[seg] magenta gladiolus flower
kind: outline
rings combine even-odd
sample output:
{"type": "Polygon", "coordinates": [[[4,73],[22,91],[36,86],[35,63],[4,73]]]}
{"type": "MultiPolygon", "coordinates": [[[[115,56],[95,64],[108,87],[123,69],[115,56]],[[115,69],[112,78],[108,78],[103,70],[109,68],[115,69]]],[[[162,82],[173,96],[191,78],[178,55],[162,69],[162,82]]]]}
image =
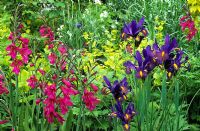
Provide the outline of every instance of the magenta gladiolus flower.
{"type": "Polygon", "coordinates": [[[14,34],[15,33],[11,32],[8,38],[8,40],[13,40],[14,38],[14,34]]]}
{"type": "Polygon", "coordinates": [[[71,87],[72,86],[70,82],[68,80],[64,79],[62,79],[62,81],[67,87],[71,87]]]}
{"type": "Polygon", "coordinates": [[[10,66],[13,67],[13,72],[18,75],[20,71],[20,67],[23,66],[24,63],[28,63],[28,57],[32,52],[28,47],[29,39],[21,37],[21,32],[20,32],[23,27],[23,26],[21,23],[18,28],[18,31],[17,29],[15,33],[11,32],[10,36],[7,38],[10,40],[12,40],[12,43],[6,47],[6,50],[13,60],[10,66]],[[22,57],[22,60],[17,59],[18,52],[22,57]]]}
{"type": "Polygon", "coordinates": [[[28,56],[33,53],[32,52],[29,48],[25,47],[27,48],[21,48],[19,51],[20,55],[21,54],[23,62],[25,63],[29,63],[28,62],[29,57],[28,56]]]}
{"type": "Polygon", "coordinates": [[[42,69],[38,69],[38,70],[41,74],[42,75],[44,76],[46,72],[42,69]]]}
{"type": "Polygon", "coordinates": [[[4,93],[7,94],[9,93],[8,89],[6,88],[3,82],[3,81],[0,80],[0,95],[4,93]]]}
{"type": "Polygon", "coordinates": [[[11,63],[11,67],[13,67],[12,73],[13,72],[17,75],[18,75],[20,71],[20,67],[23,66],[23,61],[21,60],[16,59],[11,63]]]}
{"type": "Polygon", "coordinates": [[[52,31],[50,27],[47,27],[43,25],[44,26],[41,26],[39,31],[41,36],[44,37],[49,38],[50,41],[53,41],[54,39],[54,33],[52,31]]]}
{"type": "Polygon", "coordinates": [[[64,97],[58,99],[59,106],[60,105],[61,112],[64,116],[68,111],[68,108],[66,107],[71,106],[73,106],[73,102],[72,104],[71,100],[69,96],[66,96],[64,97]]]}
{"type": "Polygon", "coordinates": [[[56,80],[57,79],[57,75],[55,73],[52,77],[52,80],[56,80]]]}
{"type": "Polygon", "coordinates": [[[180,20],[180,24],[182,31],[185,31],[187,28],[189,30],[187,36],[188,41],[192,41],[190,40],[196,35],[197,31],[197,29],[195,27],[194,21],[192,19],[188,14],[187,16],[183,16],[180,20]]]}
{"type": "Polygon", "coordinates": [[[59,51],[62,55],[66,53],[67,51],[66,47],[64,45],[60,45],[58,48],[59,51]]]}
{"type": "MultiPolygon", "coordinates": [[[[45,90],[45,95],[47,95],[47,98],[43,101],[45,102],[43,102],[45,106],[44,109],[44,114],[47,119],[49,123],[53,123],[54,122],[54,118],[58,118],[56,119],[62,124],[64,120],[56,111],[55,108],[55,104],[59,101],[56,98],[56,84],[50,84],[52,85],[47,85],[46,89],[45,90]]],[[[66,102],[61,104],[67,104],[65,103],[69,104],[66,100],[62,100],[59,102],[66,102]]],[[[66,111],[66,109],[65,111],[63,106],[62,109],[63,107],[63,112],[66,111]]]]}
{"type": "Polygon", "coordinates": [[[86,108],[87,108],[91,111],[95,109],[97,104],[99,104],[100,101],[95,97],[93,92],[91,92],[86,89],[85,88],[84,93],[82,97],[84,104],[85,102],[86,108]]]}
{"type": "Polygon", "coordinates": [[[98,88],[95,84],[91,83],[90,86],[94,91],[95,92],[99,91],[98,90],[98,88]]]}
{"type": "Polygon", "coordinates": [[[41,101],[41,99],[37,99],[36,101],[36,105],[40,105],[39,104],[41,101]]]}
{"type": "Polygon", "coordinates": [[[66,68],[67,61],[66,63],[65,61],[61,63],[61,69],[63,72],[66,68]]]}
{"type": "Polygon", "coordinates": [[[7,120],[0,120],[0,125],[3,124],[10,122],[7,120]]]}
{"type": "Polygon", "coordinates": [[[51,53],[48,57],[49,60],[51,64],[55,64],[57,57],[55,53],[51,53]]]}
{"type": "Polygon", "coordinates": [[[4,93],[8,94],[9,92],[7,88],[5,87],[5,83],[3,82],[4,78],[4,76],[2,75],[0,75],[0,95],[4,93]]]}
{"type": "Polygon", "coordinates": [[[44,92],[47,97],[44,101],[45,102],[43,102],[45,106],[44,109],[44,114],[50,124],[51,123],[55,120],[54,119],[56,113],[55,111],[56,95],[56,85],[54,84],[51,85],[47,85],[46,89],[45,87],[45,92],[44,92]]]}
{"type": "Polygon", "coordinates": [[[78,91],[74,89],[73,88],[73,87],[62,86],[60,87],[64,96],[75,95],[79,94],[78,93],[78,91]]]}
{"type": "Polygon", "coordinates": [[[17,51],[20,49],[13,43],[9,45],[8,45],[6,49],[7,52],[8,50],[9,54],[7,55],[10,55],[12,59],[15,59],[17,55],[17,51]]]}
{"type": "Polygon", "coordinates": [[[29,41],[29,39],[21,37],[19,39],[22,43],[22,47],[24,48],[28,47],[29,41]]]}
{"type": "Polygon", "coordinates": [[[54,48],[54,44],[49,44],[48,48],[49,50],[54,48]]]}
{"type": "Polygon", "coordinates": [[[26,81],[28,82],[28,86],[32,87],[30,88],[35,88],[38,81],[35,75],[33,75],[26,81]]]}

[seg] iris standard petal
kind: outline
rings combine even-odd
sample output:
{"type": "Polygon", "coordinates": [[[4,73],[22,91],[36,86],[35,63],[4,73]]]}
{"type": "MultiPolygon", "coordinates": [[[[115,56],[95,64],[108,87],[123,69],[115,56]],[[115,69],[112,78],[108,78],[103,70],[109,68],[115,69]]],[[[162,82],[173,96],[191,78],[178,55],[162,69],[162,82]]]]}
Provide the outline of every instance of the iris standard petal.
{"type": "Polygon", "coordinates": [[[136,70],[136,66],[130,61],[126,61],[126,63],[125,61],[123,65],[126,67],[136,70]]]}
{"type": "Polygon", "coordinates": [[[141,28],[143,25],[144,21],[144,17],[142,17],[139,21],[137,25],[137,28],[141,28]]]}
{"type": "Polygon", "coordinates": [[[143,66],[142,65],[142,61],[143,63],[142,57],[139,51],[136,51],[136,55],[135,58],[138,62],[139,67],[143,66]]]}
{"type": "Polygon", "coordinates": [[[174,38],[170,44],[168,49],[168,53],[169,52],[173,49],[178,47],[178,44],[176,39],[174,38]]]}
{"type": "Polygon", "coordinates": [[[161,50],[160,49],[157,43],[154,43],[153,46],[153,50],[157,51],[161,50]]]}
{"type": "Polygon", "coordinates": [[[111,87],[112,86],[110,82],[106,76],[103,76],[103,78],[105,82],[108,86],[109,87],[111,87]]]}
{"type": "Polygon", "coordinates": [[[170,36],[167,34],[165,38],[165,45],[169,45],[170,43],[170,36]]]}

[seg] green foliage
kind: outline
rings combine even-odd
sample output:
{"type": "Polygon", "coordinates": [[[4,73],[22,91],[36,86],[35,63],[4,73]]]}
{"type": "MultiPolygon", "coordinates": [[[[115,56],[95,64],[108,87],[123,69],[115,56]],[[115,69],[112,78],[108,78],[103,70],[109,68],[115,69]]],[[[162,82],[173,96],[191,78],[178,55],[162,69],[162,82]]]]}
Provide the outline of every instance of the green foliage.
{"type": "MultiPolygon", "coordinates": [[[[74,105],[65,116],[66,121],[62,126],[56,122],[50,125],[43,116],[43,112],[41,109],[41,103],[38,107],[35,102],[40,93],[35,90],[30,90],[26,81],[39,67],[49,73],[52,71],[56,72],[46,59],[50,51],[46,48],[49,48],[42,43],[46,40],[39,38],[38,30],[41,25],[47,25],[52,27],[56,38],[66,44],[71,52],[71,59],[74,53],[78,60],[74,63],[69,60],[67,63],[76,65],[81,72],[80,78],[88,77],[90,67],[94,67],[93,71],[97,73],[96,78],[90,78],[101,90],[103,86],[103,81],[102,77],[105,75],[113,82],[114,79],[122,79],[125,75],[123,63],[128,60],[133,60],[134,50],[141,50],[147,45],[152,45],[155,38],[161,44],[164,42],[160,40],[166,33],[178,39],[179,45],[188,54],[191,67],[189,73],[185,70],[181,70],[172,81],[168,81],[164,72],[159,68],[155,69],[146,80],[136,80],[134,73],[129,76],[127,76],[132,90],[128,95],[128,101],[134,101],[137,114],[131,124],[131,130],[147,131],[152,130],[159,130],[163,131],[168,130],[199,130],[200,114],[199,115],[200,105],[199,101],[200,95],[199,87],[200,83],[200,70],[199,43],[199,38],[197,37],[190,43],[185,40],[179,25],[179,19],[183,14],[183,7],[186,1],[158,1],[152,0],[146,1],[134,0],[130,2],[130,0],[109,0],[102,4],[95,4],[90,0],[27,0],[17,0],[13,1],[1,0],[0,5],[0,69],[4,71],[7,81],[10,94],[0,96],[0,120],[9,119],[9,122],[0,126],[0,130],[10,130],[14,125],[18,125],[17,131],[57,130],[62,131],[66,130],[123,130],[119,121],[109,116],[111,112],[110,107],[113,105],[112,94],[105,96],[99,92],[97,96],[102,101],[92,113],[84,107],[80,109],[81,98],[73,97],[74,105]],[[12,16],[19,2],[21,3],[19,15],[24,26],[22,35],[30,39],[30,47],[36,56],[32,55],[30,63],[35,63],[34,68],[28,64],[22,68],[18,78],[11,73],[10,58],[5,51],[6,46],[11,43],[7,39],[14,26],[12,16]],[[145,24],[148,29],[149,34],[147,38],[142,41],[140,46],[136,49],[134,45],[133,41],[121,41],[120,37],[122,25],[129,22],[134,19],[139,20],[143,15],[145,18],[145,24]],[[133,53],[128,53],[126,47],[130,42],[133,49],[133,53]],[[77,129],[77,123],[80,122],[79,128],[77,129]],[[15,121],[14,117],[18,118],[15,121]]],[[[79,82],[78,86],[81,92],[83,89],[79,82]]],[[[36,77],[42,79],[41,74],[36,74],[36,77]]],[[[68,72],[62,73],[65,76],[68,72]]],[[[52,77],[48,75],[47,79],[52,77]]]]}

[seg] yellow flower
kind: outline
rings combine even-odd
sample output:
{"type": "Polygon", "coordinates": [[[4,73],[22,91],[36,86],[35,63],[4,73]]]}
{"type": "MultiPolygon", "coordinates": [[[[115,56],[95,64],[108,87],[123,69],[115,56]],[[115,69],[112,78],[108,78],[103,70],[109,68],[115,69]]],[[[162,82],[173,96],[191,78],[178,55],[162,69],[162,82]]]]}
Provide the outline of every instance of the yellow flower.
{"type": "Polygon", "coordinates": [[[31,22],[32,21],[28,20],[26,21],[29,26],[31,23],[31,22]]]}
{"type": "Polygon", "coordinates": [[[196,6],[190,6],[190,12],[193,13],[198,13],[199,12],[200,14],[200,6],[198,5],[194,5],[196,6]]]}
{"type": "Polygon", "coordinates": [[[162,41],[163,35],[162,33],[161,33],[157,33],[156,35],[156,39],[160,41],[161,39],[162,41]]]}
{"type": "Polygon", "coordinates": [[[200,3],[200,0],[187,0],[189,5],[194,5],[200,3]]]}
{"type": "Polygon", "coordinates": [[[30,29],[28,29],[27,28],[26,33],[30,33],[30,29]]]}
{"type": "Polygon", "coordinates": [[[86,32],[84,32],[83,35],[84,39],[87,40],[89,39],[89,34],[86,32]]]}

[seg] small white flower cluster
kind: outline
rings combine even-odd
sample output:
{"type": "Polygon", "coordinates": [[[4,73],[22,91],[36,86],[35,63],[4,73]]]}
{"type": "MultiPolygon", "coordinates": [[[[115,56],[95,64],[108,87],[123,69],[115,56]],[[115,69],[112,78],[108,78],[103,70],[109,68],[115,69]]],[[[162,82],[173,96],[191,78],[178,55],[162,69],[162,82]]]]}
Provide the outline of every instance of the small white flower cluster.
{"type": "Polygon", "coordinates": [[[100,4],[101,6],[101,1],[99,0],[94,0],[95,5],[96,4],[100,4]]]}
{"type": "Polygon", "coordinates": [[[60,38],[62,38],[63,37],[61,31],[63,30],[64,26],[65,25],[61,25],[57,30],[57,33],[60,38]]]}
{"type": "Polygon", "coordinates": [[[108,16],[108,12],[107,11],[103,11],[100,15],[100,17],[101,19],[109,17],[108,16]]]}

